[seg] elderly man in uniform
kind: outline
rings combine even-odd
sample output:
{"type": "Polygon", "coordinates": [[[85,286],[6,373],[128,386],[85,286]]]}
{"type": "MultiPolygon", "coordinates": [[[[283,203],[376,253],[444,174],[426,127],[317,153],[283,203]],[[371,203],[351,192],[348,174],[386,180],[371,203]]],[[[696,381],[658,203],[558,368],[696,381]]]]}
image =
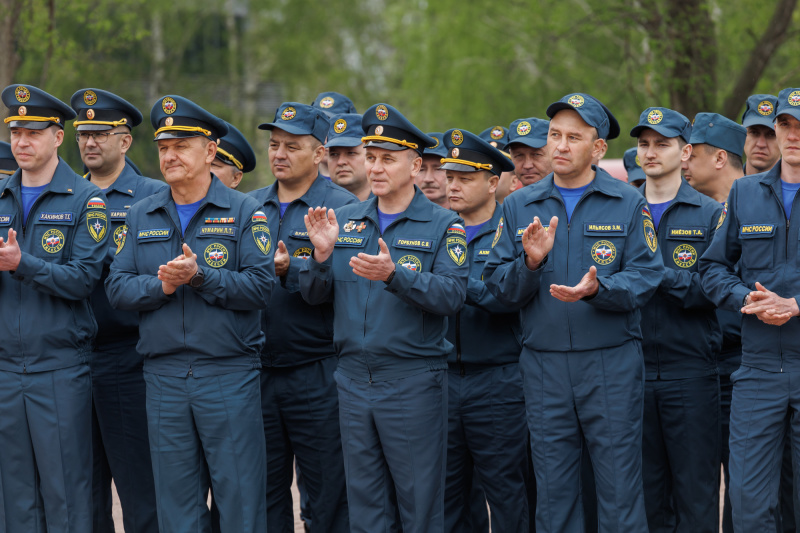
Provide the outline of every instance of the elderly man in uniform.
{"type": "Polygon", "coordinates": [[[117,309],[139,311],[141,336],[137,349],[144,357],[149,435],[156,490],[160,531],[181,532],[206,531],[210,524],[207,496],[210,484],[220,513],[221,532],[263,532],[266,527],[266,460],[259,385],[260,351],[264,338],[260,325],[260,311],[269,299],[275,277],[266,218],[257,201],[228,188],[210,172],[220,138],[229,131],[225,122],[183,97],[170,95],[157,100],[149,115],[158,147],[161,171],[170,187],[134,205],[127,215],[127,234],[120,243],[105,286],[110,302],[117,309]]]}
{"type": "Polygon", "coordinates": [[[781,155],[779,162],[766,172],[734,181],[715,239],[701,261],[703,287],[711,299],[722,308],[743,313],[741,366],[730,376],[733,387],[730,421],[730,496],[734,531],[774,531],[776,527],[776,502],[779,494],[782,447],[790,423],[793,454],[796,461],[800,449],[800,428],[795,426],[796,416],[791,415],[800,408],[800,392],[792,380],[800,370],[800,327],[794,318],[800,315],[797,299],[800,289],[797,248],[799,224],[791,222],[796,193],[800,186],[800,88],[786,88],[779,93],[775,113],[775,131],[781,155]]]}
{"type": "Polygon", "coordinates": [[[445,531],[464,531],[466,526],[462,522],[469,506],[474,466],[480,478],[491,512],[492,529],[496,531],[528,531],[528,505],[526,499],[527,447],[524,400],[518,362],[521,349],[518,313],[511,313],[488,292],[481,278],[482,270],[491,250],[492,241],[502,213],[494,196],[500,173],[513,171],[513,164],[505,154],[470,132],[463,130],[450,130],[443,135],[447,156],[441,160],[447,175],[447,191],[451,206],[465,222],[470,268],[466,304],[462,310],[449,318],[447,340],[454,345],[448,357],[448,443],[445,497],[445,531]]]}
{"type": "Polygon", "coordinates": [[[361,126],[361,114],[341,114],[331,117],[325,147],[328,154],[329,167],[331,171],[331,180],[336,184],[348,190],[361,201],[368,199],[371,193],[365,167],[365,149],[361,140],[363,133],[361,126]]]}
{"type": "Polygon", "coordinates": [[[215,158],[212,164],[212,173],[229,188],[236,189],[239,185],[244,175],[254,170],[256,165],[256,157],[250,144],[241,132],[231,124],[226,122],[228,129],[228,133],[220,139],[215,158]]]}
{"type": "Polygon", "coordinates": [[[689,158],[693,147],[688,144],[692,131],[690,121],[680,113],[662,106],[644,109],[630,135],[638,139],[638,157],[647,178],[641,190],[645,196],[661,246],[662,259],[665,265],[664,277],[657,291],[642,310],[643,349],[645,365],[645,389],[643,435],[643,486],[650,533],[669,532],[717,533],[719,529],[719,474],[720,470],[719,387],[716,365],[721,339],[715,308],[702,291],[697,261],[711,242],[722,208],[719,203],[693,189],[681,176],[681,162],[689,158]]]}
{"type": "MultiPolygon", "coordinates": [[[[111,482],[113,477],[123,511],[123,521],[127,532],[158,532],[158,527],[152,467],[150,456],[145,405],[145,384],[142,370],[143,358],[135,349],[139,339],[138,314],[131,311],[116,311],[110,306],[103,285],[99,284],[92,293],[91,304],[98,323],[98,333],[91,359],[93,398],[94,448],[93,515],[95,533],[114,531],[111,482]]],[[[82,160],[89,172],[85,177],[106,193],[110,225],[109,229],[114,241],[108,249],[101,282],[107,278],[116,247],[123,237],[127,212],[134,203],[168,187],[165,183],[140,176],[126,160],[126,154],[134,141],[130,131],[142,122],[142,115],[133,105],[115,94],[98,89],[86,88],[75,92],[69,103],[78,116],[73,123],[82,160]]]]}
{"type": "Polygon", "coordinates": [[[435,143],[389,104],[375,104],[365,113],[362,122],[367,152],[367,173],[375,198],[334,211],[325,208],[309,209],[305,225],[314,251],[300,271],[300,287],[304,298],[312,304],[334,301],[334,343],[340,357],[336,374],[351,526],[353,532],[393,531],[401,528],[407,532],[442,531],[447,423],[447,356],[452,346],[445,338],[447,319],[464,305],[468,272],[466,234],[460,217],[431,203],[413,183],[421,167],[423,150],[435,143]]]}
{"type": "Polygon", "coordinates": [[[263,370],[261,375],[262,409],[267,448],[267,512],[270,531],[289,532],[294,530],[292,495],[292,464],[296,459],[308,496],[308,516],[314,528],[328,532],[349,531],[348,516],[336,386],[333,377],[337,362],[333,341],[333,310],[330,303],[309,306],[299,293],[298,274],[311,253],[312,243],[305,228],[304,217],[310,208],[321,206],[336,208],[358,201],[351,193],[323,178],[316,171],[324,150],[323,143],[329,126],[327,117],[317,109],[300,103],[286,102],[277,109],[273,121],[259,126],[270,131],[269,162],[276,181],[273,185],[250,193],[263,208],[273,240],[278,243],[275,252],[275,272],[279,281],[262,316],[262,326],[267,340],[261,354],[263,370]]]}
{"type": "Polygon", "coordinates": [[[552,164],[546,150],[549,121],[532,117],[517,119],[509,125],[507,149],[515,166],[515,174],[522,187],[536,183],[552,172],[552,164]]]}
{"type": "Polygon", "coordinates": [[[4,142],[0,142],[0,180],[7,178],[9,176],[14,174],[19,167],[15,160],[9,143],[4,142]]]}
{"type": "Polygon", "coordinates": [[[663,266],[652,221],[641,194],[591,164],[611,130],[612,122],[603,106],[587,94],[572,93],[548,107],[549,127],[547,150],[554,171],[539,183],[516,192],[503,204],[503,224],[498,226],[495,245],[484,270],[484,281],[492,294],[511,309],[522,308],[523,348],[520,360],[538,495],[536,518],[537,531],[580,531],[584,529],[581,495],[581,461],[584,436],[596,477],[600,532],[647,531],[641,475],[642,411],[644,388],[639,308],[648,301],[662,280],[663,266]]]}
{"type": "Polygon", "coordinates": [[[98,187],[76,175],[58,155],[58,147],[63,143],[65,121],[76,117],[72,108],[36,87],[14,84],[2,90],[2,101],[11,113],[5,120],[10,129],[12,154],[21,168],[0,183],[0,300],[2,304],[0,327],[0,489],[2,493],[0,530],[10,533],[92,531],[92,387],[88,364],[97,327],[89,303],[90,294],[100,278],[108,246],[108,224],[106,199],[98,187]]]}
{"type": "Polygon", "coordinates": [[[744,148],[745,164],[745,175],[769,171],[781,157],[774,128],[775,114],[775,107],[778,99],[773,95],[765,94],[756,94],[747,98],[745,110],[742,117],[742,125],[747,129],[747,134],[744,148]]]}

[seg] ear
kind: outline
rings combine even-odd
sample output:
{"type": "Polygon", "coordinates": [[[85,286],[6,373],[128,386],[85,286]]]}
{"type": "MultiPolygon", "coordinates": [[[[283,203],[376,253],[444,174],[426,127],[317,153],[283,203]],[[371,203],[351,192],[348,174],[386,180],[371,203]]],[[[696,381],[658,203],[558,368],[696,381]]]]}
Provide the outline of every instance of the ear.
{"type": "Polygon", "coordinates": [[[716,154],[714,162],[716,170],[720,170],[726,166],[727,162],[727,158],[728,158],[726,150],[719,149],[716,154]]]}
{"type": "Polygon", "coordinates": [[[326,147],[325,149],[324,145],[320,145],[314,149],[314,155],[313,159],[314,165],[319,165],[323,159],[324,158],[326,147]]]}
{"type": "Polygon", "coordinates": [[[488,185],[489,183],[488,192],[492,195],[494,195],[497,189],[499,182],[499,176],[492,174],[491,173],[488,179],[488,185]]]}
{"type": "Polygon", "coordinates": [[[122,136],[122,140],[120,148],[121,148],[121,152],[124,156],[125,155],[132,145],[133,139],[132,135],[129,132],[129,134],[122,136]]]}
{"type": "Polygon", "coordinates": [[[230,188],[235,189],[236,189],[241,182],[241,181],[243,177],[243,172],[237,169],[234,173],[232,182],[230,188]]]}
{"type": "Polygon", "coordinates": [[[61,128],[56,128],[55,136],[54,141],[54,145],[57,149],[63,143],[64,137],[64,130],[61,128]]]}
{"type": "Polygon", "coordinates": [[[216,155],[217,149],[217,143],[213,141],[209,141],[206,145],[206,151],[205,162],[208,166],[212,163],[216,155]]]}
{"type": "Polygon", "coordinates": [[[421,169],[422,163],[422,157],[420,156],[416,156],[411,162],[411,173],[412,177],[416,177],[419,173],[421,169]]]}
{"type": "Polygon", "coordinates": [[[602,139],[599,138],[594,141],[593,146],[592,155],[592,159],[601,159],[605,154],[607,150],[607,146],[606,142],[602,139]]]}
{"type": "Polygon", "coordinates": [[[683,148],[681,154],[681,161],[683,162],[688,161],[692,153],[693,148],[691,144],[686,144],[683,148]]]}

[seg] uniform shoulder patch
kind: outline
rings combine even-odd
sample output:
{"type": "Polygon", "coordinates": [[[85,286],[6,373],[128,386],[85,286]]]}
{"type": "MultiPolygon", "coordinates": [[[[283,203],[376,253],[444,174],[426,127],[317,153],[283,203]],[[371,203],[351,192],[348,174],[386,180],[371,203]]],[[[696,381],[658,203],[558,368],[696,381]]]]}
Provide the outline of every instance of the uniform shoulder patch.
{"type": "Polygon", "coordinates": [[[466,231],[461,224],[456,223],[450,226],[447,231],[446,240],[446,246],[448,254],[456,265],[461,266],[465,263],[467,256],[467,250],[466,231]]]}
{"type": "Polygon", "coordinates": [[[87,209],[101,209],[106,210],[106,203],[102,198],[98,197],[92,197],[87,203],[87,209]]]}
{"type": "Polygon", "coordinates": [[[120,253],[125,245],[127,234],[128,229],[127,225],[123,224],[115,230],[113,235],[114,241],[116,245],[116,250],[115,255],[120,253]]]}
{"type": "Polygon", "coordinates": [[[267,223],[267,217],[265,213],[260,210],[255,212],[252,216],[252,222],[255,223],[267,223]]]}
{"type": "Polygon", "coordinates": [[[648,206],[643,206],[642,209],[642,216],[652,219],[652,215],[651,214],[648,206]]]}
{"type": "Polygon", "coordinates": [[[725,220],[727,216],[728,206],[728,202],[726,201],[723,206],[723,209],[718,220],[715,230],[717,230],[721,227],[725,220]]]}
{"type": "Polygon", "coordinates": [[[492,248],[494,248],[499,241],[500,238],[502,234],[504,226],[504,219],[505,218],[501,217],[498,224],[492,243],[492,248]]]}
{"type": "Polygon", "coordinates": [[[269,229],[266,224],[255,224],[252,228],[253,237],[258,248],[264,255],[267,255],[271,249],[271,238],[269,229]]]}
{"type": "Polygon", "coordinates": [[[652,220],[648,219],[644,219],[643,224],[644,236],[648,247],[654,254],[657,250],[657,238],[655,229],[652,220]]]}
{"type": "Polygon", "coordinates": [[[89,211],[87,214],[87,226],[90,234],[96,242],[100,242],[106,235],[108,226],[106,213],[102,211],[89,211]]]}

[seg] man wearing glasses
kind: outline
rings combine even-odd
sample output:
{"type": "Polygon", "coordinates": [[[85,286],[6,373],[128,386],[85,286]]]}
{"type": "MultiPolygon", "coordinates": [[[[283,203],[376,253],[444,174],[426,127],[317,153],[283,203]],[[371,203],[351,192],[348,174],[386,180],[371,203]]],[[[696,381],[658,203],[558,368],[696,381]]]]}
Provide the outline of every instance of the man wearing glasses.
{"type": "MultiPolygon", "coordinates": [[[[153,478],[149,447],[145,406],[145,384],[143,376],[143,357],[135,350],[138,339],[138,313],[131,311],[114,310],[109,304],[103,285],[99,282],[91,296],[91,302],[98,325],[98,333],[91,359],[93,399],[93,523],[95,532],[113,531],[111,481],[113,477],[121,502],[125,532],[141,533],[158,531],[153,478]]],[[[82,160],[89,172],[85,177],[106,193],[110,229],[113,237],[105,257],[102,280],[106,278],[117,247],[127,231],[125,224],[127,213],[131,205],[167,187],[165,183],[140,176],[126,160],[126,153],[133,143],[131,129],[142,122],[142,115],[134,106],[114,94],[98,89],[81,89],[73,95],[70,102],[78,117],[73,123],[82,160]]]]}

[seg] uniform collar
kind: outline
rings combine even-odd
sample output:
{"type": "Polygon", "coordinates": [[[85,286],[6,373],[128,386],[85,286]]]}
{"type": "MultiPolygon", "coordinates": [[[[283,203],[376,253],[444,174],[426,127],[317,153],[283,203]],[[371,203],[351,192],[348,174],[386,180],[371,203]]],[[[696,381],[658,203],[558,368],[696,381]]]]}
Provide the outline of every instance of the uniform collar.
{"type": "MultiPolygon", "coordinates": [[[[697,206],[701,206],[701,197],[702,193],[699,192],[690,185],[688,183],[682,176],[681,179],[681,183],[678,191],[675,197],[670,201],[674,204],[683,203],[697,206]]],[[[646,186],[646,182],[639,187],[639,190],[644,197],[645,194],[646,186]]]]}
{"type": "MultiPolygon", "coordinates": [[[[59,161],[52,178],[45,191],[60,194],[74,194],[74,189],[76,185],[76,179],[80,178],[60,156],[59,161]]],[[[6,190],[12,190],[19,191],[21,187],[21,174],[22,170],[18,169],[16,172],[0,183],[0,198],[6,193],[6,190]]]]}
{"type": "MultiPolygon", "coordinates": [[[[319,173],[316,178],[311,184],[307,191],[296,200],[304,202],[307,206],[312,207],[322,205],[324,198],[324,194],[329,182],[319,173]]],[[[270,202],[280,203],[278,199],[278,190],[279,184],[277,180],[266,189],[266,195],[262,203],[263,204],[270,202]]]]}
{"type": "MultiPolygon", "coordinates": [[[[621,198],[623,196],[614,189],[618,180],[599,167],[592,165],[592,168],[595,172],[595,178],[589,183],[585,195],[595,191],[611,197],[621,198]]],[[[554,174],[550,173],[540,182],[532,185],[526,186],[523,190],[531,187],[526,204],[528,204],[548,198],[561,198],[560,192],[558,192],[554,183],[554,174]]]]}
{"type": "MultiPolygon", "coordinates": [[[[428,222],[433,220],[433,210],[438,207],[426,197],[418,187],[414,184],[415,193],[410,204],[399,216],[398,220],[405,218],[421,222],[428,222]]],[[[377,225],[379,225],[377,216],[378,204],[378,197],[374,196],[371,198],[358,204],[356,209],[354,209],[350,218],[355,219],[369,218],[377,225]]]]}
{"type": "Polygon", "coordinates": [[[502,209],[501,205],[497,202],[495,202],[495,208],[494,212],[492,216],[489,220],[485,222],[482,228],[473,238],[471,242],[475,242],[479,238],[486,234],[495,232],[500,220],[502,216],[502,209]]]}
{"type": "MultiPolygon", "coordinates": [[[[126,163],[122,171],[115,181],[109,186],[108,190],[113,190],[132,197],[135,196],[136,188],[138,182],[139,174],[134,171],[130,164],[126,163]]],[[[89,178],[91,174],[90,172],[85,176],[91,181],[89,178]]]]}
{"type": "MultiPolygon", "coordinates": [[[[203,203],[201,207],[206,204],[212,204],[220,208],[225,209],[230,208],[229,193],[234,192],[228,188],[212,173],[212,181],[203,203]]],[[[151,213],[160,208],[166,207],[169,203],[174,203],[171,192],[171,188],[168,187],[150,197],[150,207],[146,212],[151,213]]]]}
{"type": "Polygon", "coordinates": [[[782,159],[779,159],[773,167],[769,170],[765,172],[758,174],[751,175],[754,177],[759,176],[759,181],[764,184],[770,186],[774,185],[778,183],[780,179],[780,171],[782,159]]]}

